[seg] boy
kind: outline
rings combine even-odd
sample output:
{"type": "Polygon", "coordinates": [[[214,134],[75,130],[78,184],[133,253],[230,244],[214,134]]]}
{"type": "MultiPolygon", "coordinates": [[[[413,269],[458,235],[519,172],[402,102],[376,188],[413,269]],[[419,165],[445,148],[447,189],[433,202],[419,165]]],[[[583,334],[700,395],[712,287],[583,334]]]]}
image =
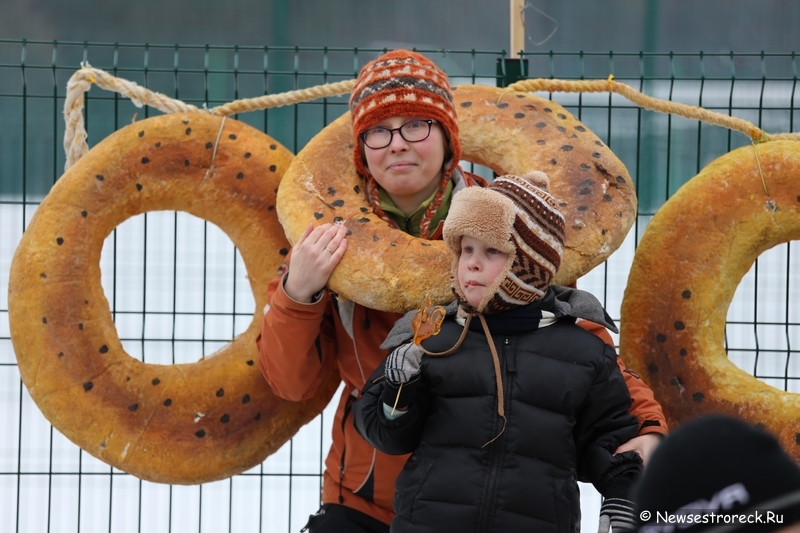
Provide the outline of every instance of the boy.
{"type": "Polygon", "coordinates": [[[579,532],[580,528],[580,502],[577,480],[592,482],[611,507],[611,526],[633,526],[632,508],[626,494],[641,470],[641,457],[632,451],[614,454],[620,445],[637,435],[637,420],[627,412],[631,401],[612,347],[574,323],[580,317],[617,330],[595,298],[581,291],[549,286],[564,253],[564,221],[544,174],[534,171],[523,177],[502,176],[485,188],[468,188],[455,194],[444,227],[444,239],[453,255],[452,278],[457,301],[450,305],[440,332],[417,345],[408,342],[413,334],[408,327],[410,315],[399,321],[381,348],[395,348],[368,381],[352,410],[358,432],[380,451],[390,454],[412,453],[396,483],[392,532],[475,531],[579,532]]]}
{"type": "MultiPolygon", "coordinates": [[[[396,478],[407,458],[379,453],[358,435],[352,421],[351,404],[375,369],[382,368],[387,352],[378,348],[401,314],[376,310],[334,297],[325,287],[331,274],[347,249],[346,226],[329,225],[310,226],[293,247],[286,265],[280,269],[268,288],[269,304],[258,341],[260,370],[276,395],[295,402],[314,396],[331,366],[336,366],[344,383],[332,428],[332,441],[325,463],[320,511],[312,516],[307,526],[310,533],[330,533],[344,530],[353,533],[387,533],[393,516],[392,503],[396,478]]],[[[350,99],[353,140],[353,156],[356,169],[365,181],[365,190],[375,213],[388,223],[412,235],[431,240],[442,238],[442,225],[454,194],[465,188],[486,186],[487,182],[459,167],[461,153],[457,115],[447,77],[432,61],[410,50],[393,50],[363,66],[350,99]]],[[[634,400],[629,411],[639,418],[640,432],[619,450],[635,450],[646,460],[667,428],[665,418],[650,389],[631,372],[624,375],[634,400]]],[[[610,343],[612,339],[601,325],[591,331],[610,343]]],[[[584,327],[595,325],[583,320],[584,327]]]]}

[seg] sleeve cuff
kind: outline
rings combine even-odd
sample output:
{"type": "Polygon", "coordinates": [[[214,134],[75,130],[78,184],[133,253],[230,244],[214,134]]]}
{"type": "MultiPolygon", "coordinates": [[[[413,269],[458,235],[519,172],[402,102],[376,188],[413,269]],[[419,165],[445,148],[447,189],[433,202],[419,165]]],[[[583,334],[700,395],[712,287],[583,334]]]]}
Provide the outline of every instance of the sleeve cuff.
{"type": "Polygon", "coordinates": [[[635,479],[628,476],[620,476],[609,481],[604,489],[602,494],[604,498],[617,498],[628,499],[630,496],[630,491],[634,483],[635,479]]]}
{"type": "Polygon", "coordinates": [[[311,302],[301,302],[294,299],[286,293],[285,288],[285,284],[289,274],[289,272],[286,272],[281,280],[279,292],[282,293],[286,300],[298,306],[312,306],[318,304],[322,300],[325,295],[326,290],[325,287],[312,296],[311,302]]]}
{"type": "Polygon", "coordinates": [[[649,434],[657,435],[661,437],[665,437],[668,432],[666,428],[661,425],[659,421],[655,420],[645,420],[641,425],[638,434],[639,436],[649,434]]]}
{"type": "Polygon", "coordinates": [[[390,408],[400,409],[406,410],[416,395],[419,382],[419,374],[416,378],[400,387],[387,380],[386,384],[383,388],[381,398],[384,404],[388,404],[390,408]]]}
{"type": "Polygon", "coordinates": [[[389,405],[386,403],[382,403],[383,413],[386,419],[390,420],[394,420],[406,414],[408,410],[393,409],[393,406],[389,405]],[[391,412],[394,410],[394,413],[391,412]]]}
{"type": "Polygon", "coordinates": [[[606,498],[628,498],[630,490],[637,479],[641,474],[643,468],[641,457],[635,451],[626,451],[611,457],[612,463],[616,463],[603,477],[600,483],[595,483],[595,488],[606,498]]]}

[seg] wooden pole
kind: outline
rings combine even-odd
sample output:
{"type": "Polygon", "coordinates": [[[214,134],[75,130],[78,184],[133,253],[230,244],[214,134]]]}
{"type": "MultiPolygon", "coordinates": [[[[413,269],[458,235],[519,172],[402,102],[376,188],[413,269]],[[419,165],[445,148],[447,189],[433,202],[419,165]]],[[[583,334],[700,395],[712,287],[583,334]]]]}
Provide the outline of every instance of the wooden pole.
{"type": "Polygon", "coordinates": [[[523,12],[525,0],[510,0],[510,59],[519,59],[521,51],[524,51],[525,45],[524,19],[523,12]]]}

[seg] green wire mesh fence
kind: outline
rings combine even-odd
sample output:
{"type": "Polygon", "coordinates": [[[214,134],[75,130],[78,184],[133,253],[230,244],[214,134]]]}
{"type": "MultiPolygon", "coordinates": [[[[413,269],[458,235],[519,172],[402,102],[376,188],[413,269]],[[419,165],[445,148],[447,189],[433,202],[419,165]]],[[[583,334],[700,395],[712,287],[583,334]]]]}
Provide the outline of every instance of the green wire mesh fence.
{"type": "MultiPolygon", "coordinates": [[[[231,101],[353,79],[362,65],[383,50],[295,47],[197,46],[0,40],[0,397],[0,530],[25,532],[298,531],[318,505],[323,461],[329,444],[332,416],[330,408],[263,464],[224,481],[198,486],[167,486],[142,481],[102,463],[68,441],[43,418],[19,378],[8,325],[8,274],[14,251],[35,209],[64,170],[63,109],[67,81],[83,62],[185,102],[211,108],[231,101]]],[[[240,256],[226,235],[213,225],[184,213],[153,212],[123,222],[106,241],[101,262],[104,287],[123,346],[132,356],[151,363],[193,362],[227,343],[250,323],[254,304],[240,256]]],[[[449,74],[453,84],[506,85],[515,78],[606,79],[610,75],[649,96],[698,106],[749,121],[768,132],[793,132],[800,109],[796,54],[663,54],[592,52],[527,54],[521,63],[506,60],[506,51],[421,50],[449,74]]],[[[635,181],[640,206],[636,224],[622,247],[605,263],[580,280],[580,287],[596,294],[616,319],[636,244],[649,220],[670,195],[712,160],[751,141],[744,135],[694,120],[642,110],[624,98],[611,93],[543,94],[567,108],[619,156],[635,181]]],[[[782,390],[800,391],[800,304],[797,246],[790,243],[765,252],[743,280],[729,312],[726,345],[730,359],[746,371],[782,390]]],[[[242,114],[233,117],[263,130],[296,154],[323,127],[347,110],[346,95],[242,114]]],[[[85,118],[89,147],[131,121],[160,113],[147,107],[138,108],[127,98],[93,87],[85,98],[85,118]]],[[[583,527],[591,529],[595,503],[587,500],[583,527]]],[[[491,178],[487,168],[474,170],[491,178]]]]}

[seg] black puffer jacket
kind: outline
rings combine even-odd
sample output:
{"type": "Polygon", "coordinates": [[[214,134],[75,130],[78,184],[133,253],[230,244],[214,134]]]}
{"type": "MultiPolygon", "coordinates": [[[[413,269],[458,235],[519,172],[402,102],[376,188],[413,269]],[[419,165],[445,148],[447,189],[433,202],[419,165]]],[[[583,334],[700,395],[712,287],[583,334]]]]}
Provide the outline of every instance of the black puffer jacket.
{"type": "MultiPolygon", "coordinates": [[[[485,334],[478,319],[473,320],[462,344],[454,354],[441,357],[423,356],[420,378],[403,386],[400,404],[410,408],[405,415],[390,421],[384,414],[383,403],[394,404],[398,390],[383,378],[383,364],[375,373],[354,405],[354,419],[359,433],[376,448],[388,454],[413,453],[397,481],[394,508],[397,515],[392,524],[392,532],[575,532],[580,530],[580,502],[577,480],[592,482],[605,497],[624,497],[641,468],[641,461],[634,452],[611,456],[618,446],[637,435],[637,420],[629,414],[630,396],[616,362],[614,350],[573,322],[575,318],[561,317],[545,327],[539,327],[542,309],[556,311],[552,290],[543,300],[519,309],[486,317],[500,361],[506,422],[499,416],[496,374],[485,334]]],[[[455,345],[464,328],[449,314],[439,334],[422,342],[429,352],[444,352],[455,345]]]]}

